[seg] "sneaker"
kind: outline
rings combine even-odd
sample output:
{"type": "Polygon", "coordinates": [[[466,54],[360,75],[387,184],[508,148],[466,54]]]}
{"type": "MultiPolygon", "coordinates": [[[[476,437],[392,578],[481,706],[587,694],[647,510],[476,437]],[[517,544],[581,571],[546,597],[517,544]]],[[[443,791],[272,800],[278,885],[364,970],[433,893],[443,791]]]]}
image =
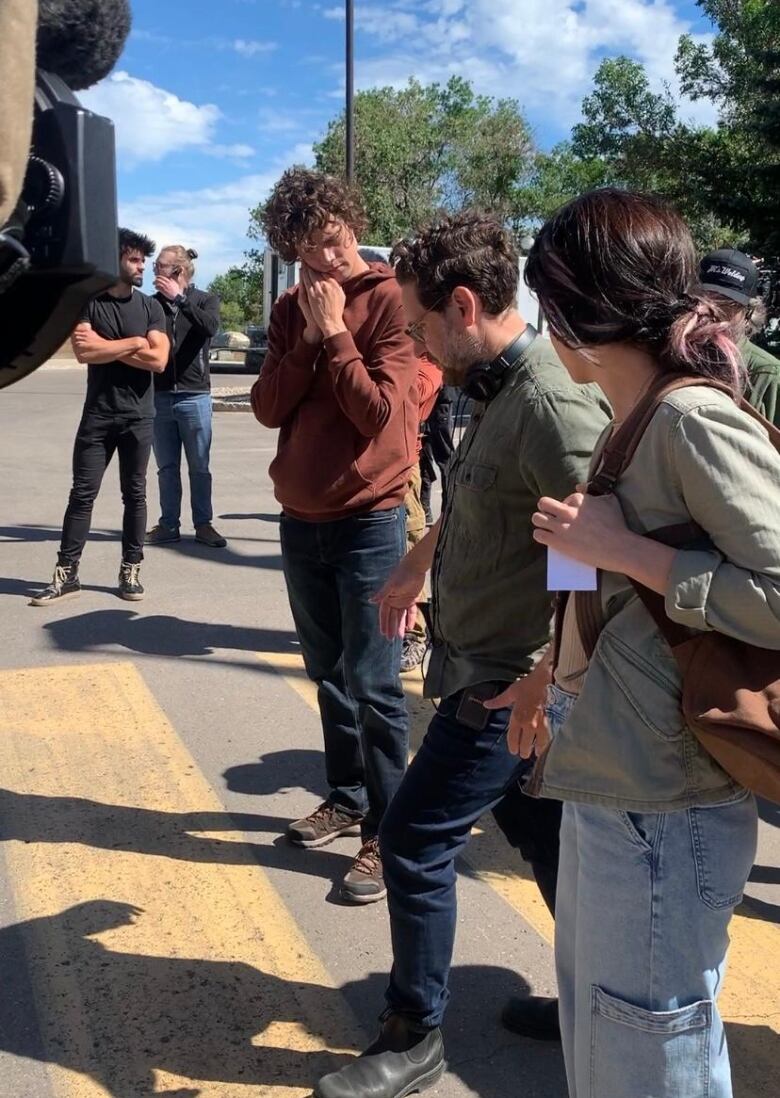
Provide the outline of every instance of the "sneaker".
{"type": "Polygon", "coordinates": [[[422,664],[427,648],[427,641],[413,634],[406,634],[403,640],[403,644],[400,667],[401,673],[413,671],[422,664]]]}
{"type": "Polygon", "coordinates": [[[140,583],[140,563],[134,563],[122,562],[119,572],[118,587],[120,597],[128,601],[138,601],[144,598],[144,589],[140,583]]]}
{"type": "Polygon", "coordinates": [[[528,995],[521,997],[513,997],[506,1003],[501,1016],[502,1026],[514,1033],[532,1039],[543,1041],[560,1041],[561,1037],[558,1012],[558,998],[528,995]]]}
{"type": "Polygon", "coordinates": [[[180,540],[179,528],[170,528],[159,522],[153,529],[146,534],[145,541],[146,544],[157,545],[175,542],[180,540]]]}
{"type": "Polygon", "coordinates": [[[390,1013],[385,1017],[378,1039],[363,1053],[340,1070],[321,1078],[314,1088],[314,1098],[401,1098],[434,1085],[446,1069],[441,1031],[437,1028],[427,1030],[414,1026],[402,1016],[390,1013]]]}
{"type": "Polygon", "coordinates": [[[227,546],[227,540],[215,530],[211,523],[206,523],[195,527],[195,540],[212,548],[221,548],[227,546]]]}
{"type": "Polygon", "coordinates": [[[80,592],[80,582],[78,576],[78,565],[64,565],[58,564],[55,568],[52,582],[43,590],[31,599],[29,605],[34,606],[42,606],[54,602],[78,596],[80,592]]]}
{"type": "Polygon", "coordinates": [[[357,904],[367,904],[379,901],[385,898],[387,893],[383,876],[381,859],[377,838],[371,838],[364,843],[351,868],[342,881],[341,898],[357,904]]]}
{"type": "Polygon", "coordinates": [[[293,844],[306,848],[315,848],[327,845],[341,835],[359,835],[361,818],[349,814],[338,806],[326,801],[308,816],[291,823],[287,829],[287,837],[293,844]]]}

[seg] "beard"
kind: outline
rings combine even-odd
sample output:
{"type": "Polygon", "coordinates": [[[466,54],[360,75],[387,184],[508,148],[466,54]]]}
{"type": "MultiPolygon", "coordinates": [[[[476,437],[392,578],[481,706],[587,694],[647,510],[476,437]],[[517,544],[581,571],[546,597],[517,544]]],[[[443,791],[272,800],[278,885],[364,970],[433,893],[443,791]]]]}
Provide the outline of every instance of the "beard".
{"type": "Polygon", "coordinates": [[[484,341],[468,333],[455,333],[449,332],[443,350],[441,366],[445,384],[459,387],[463,385],[468,369],[477,363],[488,361],[493,357],[490,353],[484,341]]]}

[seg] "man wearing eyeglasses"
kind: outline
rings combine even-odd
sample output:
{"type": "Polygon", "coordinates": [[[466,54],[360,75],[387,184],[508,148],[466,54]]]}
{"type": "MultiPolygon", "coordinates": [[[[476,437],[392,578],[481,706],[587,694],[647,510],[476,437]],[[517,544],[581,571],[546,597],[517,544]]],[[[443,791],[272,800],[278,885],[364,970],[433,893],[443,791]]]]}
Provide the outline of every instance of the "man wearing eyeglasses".
{"type": "Polygon", "coordinates": [[[183,448],[188,468],[191,512],[196,541],[211,548],[225,548],[227,541],[213,526],[212,487],[210,456],[212,437],[212,404],[209,359],[210,339],[219,331],[220,305],[218,296],[198,289],[193,282],[197,252],[181,245],[168,245],[162,249],[154,265],[156,297],[163,309],[171,344],[171,353],[165,370],[155,381],[155,407],[154,452],[158,467],[160,520],[146,536],[147,544],[161,545],[179,541],[182,498],[181,459],[183,448]]]}
{"type": "MultiPolygon", "coordinates": [[[[510,234],[492,217],[468,211],[438,219],[393,251],[410,333],[443,368],[445,382],[459,387],[475,402],[472,418],[449,466],[441,516],[377,594],[381,628],[387,637],[403,632],[429,568],[432,580],[432,652],[425,684],[425,696],[439,699],[437,711],[380,827],[380,850],[385,872],[393,958],[379,1035],[362,1055],[316,1083],[314,1098],[399,1098],[434,1085],[446,1068],[441,1027],[449,999],[449,977],[456,927],[456,861],[481,816],[492,809],[504,834],[530,864],[544,901],[553,909],[557,879],[560,803],[528,797],[518,787],[529,771],[541,713],[518,696],[518,682],[545,683],[553,599],[546,586],[546,552],[533,540],[531,518],[540,496],[557,492],[563,497],[586,478],[590,455],[608,420],[593,391],[574,385],[547,339],[540,338],[517,311],[518,256],[510,234]]],[[[556,1000],[528,996],[510,1001],[503,1024],[527,1037],[554,1039],[558,1034],[556,1000]]]]}
{"type": "Polygon", "coordinates": [[[340,888],[344,900],[364,905],[384,898],[385,887],[377,843],[378,826],[403,776],[408,756],[408,720],[400,676],[401,638],[383,639],[372,594],[386,581],[404,554],[406,541],[404,499],[415,460],[418,422],[417,363],[404,328],[400,291],[392,270],[384,263],[367,263],[358,252],[358,237],[366,222],[357,195],[339,179],[298,168],[285,172],[263,210],[262,221],[268,243],[286,262],[301,261],[301,283],[277,301],[270,316],[267,356],[252,393],[252,408],[262,425],[279,429],[278,453],[269,470],[281,508],[281,549],[288,594],[308,677],[317,684],[330,794],[320,806],[288,827],[288,839],[300,847],[321,848],[339,836],[361,832],[362,846],[340,888]]]}

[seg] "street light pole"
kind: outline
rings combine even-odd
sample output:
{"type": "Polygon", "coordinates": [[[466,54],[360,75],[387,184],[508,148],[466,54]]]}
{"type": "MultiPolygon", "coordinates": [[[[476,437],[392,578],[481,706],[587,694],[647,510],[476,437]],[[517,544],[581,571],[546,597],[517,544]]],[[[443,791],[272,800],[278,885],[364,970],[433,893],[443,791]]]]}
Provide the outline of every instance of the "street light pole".
{"type": "Polygon", "coordinates": [[[347,182],[351,184],[354,180],[355,147],[354,118],[354,0],[346,0],[346,149],[346,174],[347,182]]]}

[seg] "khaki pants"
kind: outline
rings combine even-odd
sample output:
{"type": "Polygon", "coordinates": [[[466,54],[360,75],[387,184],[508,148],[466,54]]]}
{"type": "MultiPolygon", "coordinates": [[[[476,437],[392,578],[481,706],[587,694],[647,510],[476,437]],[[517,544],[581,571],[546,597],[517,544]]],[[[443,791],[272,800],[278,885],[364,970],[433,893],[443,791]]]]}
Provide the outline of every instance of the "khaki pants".
{"type": "MultiPolygon", "coordinates": [[[[405,500],[405,505],[407,516],[407,550],[417,544],[424,536],[426,532],[425,512],[420,498],[421,484],[420,468],[418,463],[413,469],[410,475],[409,488],[405,500]]],[[[418,609],[417,619],[413,628],[407,635],[415,639],[426,640],[426,630],[422,615],[418,609]]],[[[427,595],[424,589],[419,596],[418,603],[427,602],[427,595]]]]}

